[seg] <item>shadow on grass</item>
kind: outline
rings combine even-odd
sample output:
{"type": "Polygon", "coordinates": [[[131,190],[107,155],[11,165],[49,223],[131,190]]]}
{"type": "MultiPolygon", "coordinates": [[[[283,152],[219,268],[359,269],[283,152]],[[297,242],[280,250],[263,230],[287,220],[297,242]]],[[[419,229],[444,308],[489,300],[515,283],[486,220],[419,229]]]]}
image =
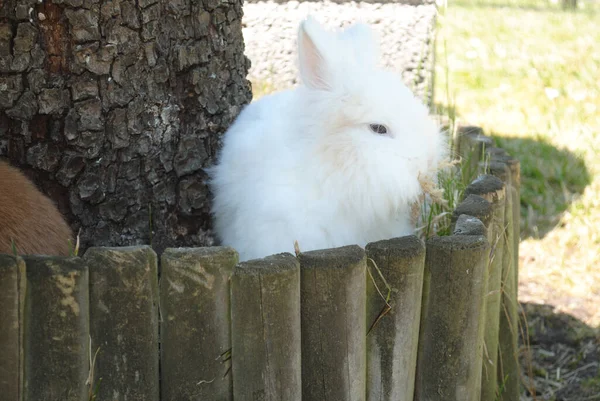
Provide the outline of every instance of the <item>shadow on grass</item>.
{"type": "Polygon", "coordinates": [[[536,139],[512,137],[492,132],[487,134],[492,136],[498,146],[504,149],[520,161],[521,169],[521,238],[533,237],[537,239],[543,237],[560,223],[560,218],[574,200],[583,193],[585,187],[591,183],[592,178],[582,158],[566,149],[558,148],[543,138],[536,139]]]}
{"type": "MultiPolygon", "coordinates": [[[[567,149],[557,147],[543,138],[523,138],[495,132],[484,132],[495,140],[496,146],[502,148],[520,161],[521,175],[521,239],[532,237],[538,239],[542,238],[556,227],[560,222],[561,217],[573,201],[577,199],[591,182],[592,178],[583,158],[567,149]]],[[[453,106],[447,107],[436,103],[434,109],[438,115],[445,115],[453,118],[460,115],[453,106]]]]}
{"type": "MultiPolygon", "coordinates": [[[[538,400],[592,400],[600,393],[600,366],[598,362],[600,358],[600,333],[598,328],[592,328],[572,315],[554,311],[552,306],[532,303],[522,303],[522,308],[527,319],[528,337],[521,335],[521,363],[523,383],[528,388],[534,387],[538,400]]],[[[525,394],[531,398],[531,390],[525,394]]]]}

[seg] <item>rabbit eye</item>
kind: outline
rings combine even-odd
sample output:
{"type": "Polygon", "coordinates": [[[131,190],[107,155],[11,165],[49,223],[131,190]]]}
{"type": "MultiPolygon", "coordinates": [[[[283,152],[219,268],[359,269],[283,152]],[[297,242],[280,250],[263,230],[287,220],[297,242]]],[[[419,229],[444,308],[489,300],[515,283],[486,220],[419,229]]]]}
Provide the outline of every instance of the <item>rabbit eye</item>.
{"type": "Polygon", "coordinates": [[[375,133],[380,134],[387,134],[388,132],[388,130],[386,126],[381,124],[370,124],[369,126],[371,130],[375,133]]]}

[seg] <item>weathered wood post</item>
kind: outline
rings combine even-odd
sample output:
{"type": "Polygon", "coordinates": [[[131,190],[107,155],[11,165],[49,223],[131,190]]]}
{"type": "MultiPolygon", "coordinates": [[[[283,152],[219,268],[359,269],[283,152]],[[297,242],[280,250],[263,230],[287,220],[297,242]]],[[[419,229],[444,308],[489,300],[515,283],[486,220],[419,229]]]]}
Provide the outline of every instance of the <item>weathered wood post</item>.
{"type": "Polygon", "coordinates": [[[457,128],[457,143],[456,150],[457,156],[461,157],[463,161],[461,167],[464,177],[472,177],[478,170],[478,166],[485,156],[485,149],[493,146],[493,142],[491,138],[484,135],[483,131],[480,127],[474,126],[461,126],[457,128]]]}
{"type": "Polygon", "coordinates": [[[24,299],[26,287],[25,266],[23,259],[0,254],[0,376],[0,394],[7,400],[21,401],[23,392],[23,364],[24,360],[23,343],[24,319],[24,299]]]}
{"type": "Polygon", "coordinates": [[[510,196],[506,196],[505,221],[506,231],[503,239],[505,243],[503,259],[503,266],[501,290],[502,298],[499,327],[498,370],[497,374],[499,383],[504,384],[500,399],[510,401],[518,401],[520,397],[520,371],[518,358],[519,348],[518,350],[519,324],[517,292],[518,288],[518,274],[515,264],[514,254],[519,245],[514,235],[513,213],[516,190],[512,184],[511,171],[507,163],[499,162],[492,154],[492,161],[489,166],[490,174],[498,177],[506,184],[506,188],[510,191],[510,196]]]}
{"type": "Polygon", "coordinates": [[[513,207],[512,206],[513,222],[513,263],[515,267],[515,271],[514,275],[518,285],[519,250],[520,234],[520,187],[521,183],[520,174],[520,162],[516,159],[504,151],[500,153],[492,154],[492,160],[506,164],[510,170],[510,181],[512,189],[511,191],[513,207]]]}
{"type": "Polygon", "coordinates": [[[367,263],[370,276],[367,280],[367,401],[413,401],[417,355],[425,257],[425,246],[416,236],[403,237],[371,243],[366,246],[367,257],[376,264],[367,263]],[[386,284],[390,287],[391,294],[388,304],[385,299],[388,292],[386,284]]]}
{"type": "Polygon", "coordinates": [[[338,248],[301,253],[299,257],[301,269],[302,382],[302,399],[306,401],[322,400],[333,401],[364,401],[366,388],[366,260],[365,251],[357,246],[348,246],[338,248]]]}
{"type": "Polygon", "coordinates": [[[476,218],[482,222],[486,229],[486,237],[488,234],[488,227],[490,226],[493,216],[493,211],[491,203],[481,196],[472,194],[466,196],[460,204],[455,209],[452,216],[451,231],[455,231],[458,220],[461,215],[471,216],[476,218]]]}
{"type": "Polygon", "coordinates": [[[54,400],[69,401],[88,401],[88,387],[86,383],[89,371],[89,312],[88,267],[81,258],[70,258],[27,256],[23,258],[26,265],[27,288],[25,303],[24,346],[24,401],[54,400]]]}
{"type": "Polygon", "coordinates": [[[428,239],[426,244],[425,285],[423,296],[421,326],[419,338],[419,349],[416,378],[415,401],[443,400],[448,401],[478,401],[480,396],[482,319],[484,308],[485,274],[489,250],[489,243],[484,235],[453,235],[428,239]]]}
{"type": "MultiPolygon", "coordinates": [[[[518,289],[519,254],[520,232],[520,189],[521,185],[520,168],[520,161],[506,153],[502,155],[496,155],[493,159],[499,162],[505,163],[510,168],[510,180],[512,188],[511,192],[512,196],[513,234],[513,262],[514,270],[515,290],[518,289]]],[[[518,291],[515,295],[515,303],[517,300],[518,291]]]]}
{"type": "Polygon", "coordinates": [[[157,258],[153,250],[147,246],[107,248],[90,248],[85,254],[84,259],[89,266],[90,282],[90,320],[91,352],[93,356],[97,353],[94,376],[96,380],[102,380],[96,400],[133,399],[155,401],[159,400],[159,356],[158,333],[158,291],[157,258]]]}
{"type": "Polygon", "coordinates": [[[492,219],[488,227],[488,238],[491,248],[488,266],[489,271],[488,278],[488,286],[486,294],[486,318],[484,338],[484,354],[482,368],[481,400],[495,400],[498,387],[497,375],[499,328],[501,305],[501,280],[503,268],[503,261],[505,226],[504,220],[506,191],[504,184],[500,179],[491,175],[481,175],[466,188],[465,195],[479,195],[492,204],[492,219]]]}
{"type": "Polygon", "coordinates": [[[455,227],[453,233],[455,235],[478,235],[487,236],[487,229],[481,220],[475,217],[464,214],[462,214],[456,219],[455,227]]]}
{"type": "MultiPolygon", "coordinates": [[[[453,212],[452,219],[452,231],[457,235],[484,235],[488,240],[489,245],[491,236],[489,228],[492,223],[494,210],[491,203],[484,198],[477,195],[467,195],[465,199],[458,205],[453,212]]],[[[484,271],[483,308],[481,312],[478,339],[478,362],[481,367],[486,354],[484,346],[487,316],[486,314],[487,300],[486,295],[489,291],[489,256],[484,271]]],[[[481,393],[481,378],[483,369],[480,369],[477,377],[478,385],[477,391],[481,393]]]]}
{"type": "Polygon", "coordinates": [[[298,261],[292,254],[285,253],[240,263],[235,269],[232,279],[231,293],[232,305],[231,311],[232,327],[232,364],[234,400],[295,401],[302,401],[301,369],[300,274],[298,261]]]}
{"type": "MultiPolygon", "coordinates": [[[[520,163],[518,160],[511,156],[503,149],[495,147],[486,148],[486,152],[490,155],[490,164],[495,162],[505,164],[510,170],[509,175],[507,179],[511,186],[511,199],[513,206],[511,210],[513,218],[513,243],[514,251],[512,256],[515,269],[514,275],[518,285],[519,250],[520,234],[520,163]]],[[[480,163],[480,171],[483,171],[484,166],[480,163]]],[[[485,166],[485,168],[490,169],[490,166],[485,166]]],[[[498,171],[498,166],[495,171],[498,171]]],[[[509,195],[507,190],[507,197],[509,195]]]]}
{"type": "Polygon", "coordinates": [[[204,248],[168,248],[161,256],[160,296],[161,330],[161,401],[192,401],[199,400],[232,401],[232,382],[229,370],[231,365],[225,354],[231,349],[230,287],[230,278],[234,268],[238,261],[238,254],[234,249],[227,247],[208,247],[204,248]]]}

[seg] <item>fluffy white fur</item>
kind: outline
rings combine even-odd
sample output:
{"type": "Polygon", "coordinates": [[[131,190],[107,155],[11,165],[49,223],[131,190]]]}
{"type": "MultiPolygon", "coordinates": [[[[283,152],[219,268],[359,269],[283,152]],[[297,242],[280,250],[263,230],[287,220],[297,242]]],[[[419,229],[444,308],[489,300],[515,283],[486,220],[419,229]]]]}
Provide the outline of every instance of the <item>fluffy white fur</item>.
{"type": "Polygon", "coordinates": [[[211,185],[214,196],[213,209],[216,232],[223,244],[235,247],[242,261],[282,252],[293,252],[296,239],[302,251],[356,244],[363,246],[372,241],[412,234],[415,230],[410,221],[410,207],[422,192],[418,179],[418,175],[431,175],[446,151],[444,139],[422,103],[414,96],[397,75],[378,68],[377,41],[368,25],[357,24],[338,32],[325,31],[312,17],[301,23],[298,36],[299,67],[302,83],[298,88],[264,97],[246,106],[226,133],[218,164],[211,169],[211,185]],[[388,135],[377,134],[370,129],[369,124],[382,124],[388,127],[388,135]]]}

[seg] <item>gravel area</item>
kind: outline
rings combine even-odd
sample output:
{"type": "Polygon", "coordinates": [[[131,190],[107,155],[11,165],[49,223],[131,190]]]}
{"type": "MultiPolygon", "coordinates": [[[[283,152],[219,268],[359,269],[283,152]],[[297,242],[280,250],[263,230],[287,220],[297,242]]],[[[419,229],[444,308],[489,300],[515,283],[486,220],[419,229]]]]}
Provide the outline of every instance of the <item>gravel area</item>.
{"type": "Polygon", "coordinates": [[[354,2],[338,3],[329,1],[315,2],[305,2],[291,1],[278,3],[271,1],[255,1],[244,4],[243,31],[245,42],[245,53],[252,63],[248,78],[255,84],[265,85],[277,90],[292,87],[297,84],[296,47],[296,38],[298,26],[302,19],[311,14],[330,29],[346,26],[357,21],[369,23],[379,33],[381,44],[382,65],[400,73],[406,83],[427,105],[432,97],[434,51],[435,19],[437,10],[434,4],[414,5],[395,3],[378,3],[354,2]]]}

